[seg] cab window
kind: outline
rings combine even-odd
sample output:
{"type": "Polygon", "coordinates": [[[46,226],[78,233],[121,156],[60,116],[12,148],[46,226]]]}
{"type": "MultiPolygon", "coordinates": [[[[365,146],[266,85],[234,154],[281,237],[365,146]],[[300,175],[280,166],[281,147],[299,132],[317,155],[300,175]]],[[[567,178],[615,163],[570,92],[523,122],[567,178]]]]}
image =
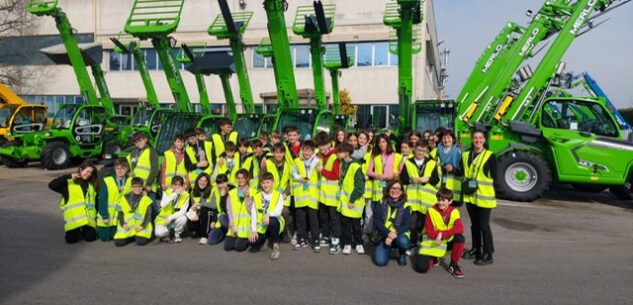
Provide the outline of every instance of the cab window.
{"type": "Polygon", "coordinates": [[[594,133],[601,136],[618,137],[618,132],[614,122],[604,106],[598,103],[586,101],[567,100],[557,101],[553,100],[547,102],[543,108],[541,124],[544,127],[594,133]]]}

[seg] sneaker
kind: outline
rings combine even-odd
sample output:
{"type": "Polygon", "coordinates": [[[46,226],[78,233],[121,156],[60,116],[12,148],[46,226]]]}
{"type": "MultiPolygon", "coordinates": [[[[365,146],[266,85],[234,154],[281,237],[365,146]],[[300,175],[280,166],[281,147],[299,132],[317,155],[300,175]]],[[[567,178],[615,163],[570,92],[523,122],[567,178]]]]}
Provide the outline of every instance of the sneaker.
{"type": "Polygon", "coordinates": [[[409,249],[405,251],[405,253],[407,256],[411,256],[413,253],[412,249],[409,249]]]}
{"type": "Polygon", "coordinates": [[[406,253],[404,253],[400,255],[398,259],[398,264],[401,266],[406,266],[407,262],[408,255],[407,257],[406,253]]]}
{"type": "Polygon", "coordinates": [[[312,244],[314,254],[315,253],[320,253],[321,249],[320,242],[319,244],[319,240],[315,240],[312,244]]]}
{"type": "Polygon", "coordinates": [[[272,250],[272,254],[271,252],[270,258],[271,260],[275,260],[279,259],[280,255],[280,253],[279,248],[275,247],[272,250]]]}
{"type": "Polygon", "coordinates": [[[351,245],[346,245],[343,247],[342,254],[347,255],[351,254],[351,249],[352,249],[351,245]]]}
{"type": "Polygon", "coordinates": [[[296,232],[295,232],[292,237],[290,242],[292,245],[296,245],[298,243],[297,236],[296,232]]]}
{"type": "Polygon", "coordinates": [[[293,249],[296,250],[300,250],[308,246],[307,242],[303,239],[300,239],[299,242],[295,243],[293,249]]]}
{"type": "Polygon", "coordinates": [[[341,250],[341,246],[340,246],[338,238],[332,238],[332,241],[329,248],[329,254],[338,254],[341,250]]]}
{"type": "Polygon", "coordinates": [[[359,244],[360,245],[356,245],[355,250],[355,251],[358,255],[362,255],[365,254],[365,250],[363,245],[359,244]]]}
{"type": "Polygon", "coordinates": [[[464,275],[461,270],[457,263],[451,262],[449,266],[448,270],[450,274],[457,278],[463,278],[464,276],[464,275]]]}
{"type": "Polygon", "coordinates": [[[319,242],[320,246],[325,247],[325,246],[329,246],[330,245],[329,238],[325,237],[321,237],[320,241],[319,242]]]}
{"type": "Polygon", "coordinates": [[[174,242],[177,243],[181,243],[182,241],[182,239],[180,235],[179,234],[175,234],[174,242]]]}
{"type": "Polygon", "coordinates": [[[440,263],[438,258],[433,258],[433,266],[435,267],[439,266],[440,263]]]}
{"type": "Polygon", "coordinates": [[[208,238],[203,237],[201,238],[200,239],[198,243],[200,245],[204,245],[208,244],[208,238]]]}

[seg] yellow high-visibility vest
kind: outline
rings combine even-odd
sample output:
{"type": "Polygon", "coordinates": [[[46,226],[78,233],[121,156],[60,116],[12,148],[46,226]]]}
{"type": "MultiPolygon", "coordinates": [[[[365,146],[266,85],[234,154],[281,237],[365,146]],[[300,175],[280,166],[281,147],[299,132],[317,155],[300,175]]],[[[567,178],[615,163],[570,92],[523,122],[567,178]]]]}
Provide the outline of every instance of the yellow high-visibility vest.
{"type": "Polygon", "coordinates": [[[365,201],[363,195],[354,202],[350,202],[351,195],[354,190],[355,181],[355,174],[359,171],[361,166],[358,163],[354,162],[349,165],[349,167],[345,175],[342,180],[340,196],[340,213],[344,216],[358,219],[362,217],[363,212],[365,205],[365,201]]]}
{"type": "Polygon", "coordinates": [[[152,203],[152,199],[148,196],[144,195],[141,199],[136,209],[132,209],[125,196],[122,196],[117,206],[117,211],[123,213],[123,219],[129,228],[127,230],[123,228],[123,224],[117,223],[117,230],[114,239],[125,239],[137,236],[150,239],[152,235],[153,228],[151,220],[141,231],[136,231],[136,227],[142,226],[148,211],[151,207],[152,203]]]}
{"type": "MultiPolygon", "coordinates": [[[[453,240],[453,236],[447,239],[443,239],[439,245],[426,234],[426,231],[424,231],[422,241],[419,248],[418,254],[423,255],[435,257],[443,257],[447,250],[447,243],[453,240]]],[[[456,221],[460,218],[460,214],[458,210],[454,208],[451,212],[450,217],[448,224],[445,223],[440,213],[440,212],[432,208],[427,211],[427,215],[431,218],[435,230],[444,231],[449,230],[453,228],[456,221]]]]}
{"type": "Polygon", "coordinates": [[[482,208],[495,208],[497,205],[493,179],[485,174],[483,168],[493,154],[493,152],[484,149],[482,152],[477,155],[470,166],[468,163],[470,156],[470,151],[464,152],[462,156],[464,165],[464,174],[466,179],[475,179],[477,182],[477,190],[474,194],[468,195],[464,195],[464,201],[474,204],[482,208]]]}
{"type": "MultiPolygon", "coordinates": [[[[256,193],[253,197],[254,204],[256,209],[257,217],[257,232],[261,234],[265,233],[268,227],[268,226],[263,224],[263,215],[268,214],[275,209],[281,195],[278,191],[272,189],[271,196],[271,201],[269,204],[268,209],[264,212],[263,205],[263,192],[256,193]]],[[[280,225],[279,232],[280,234],[283,230],[285,222],[283,217],[277,217],[280,225]]]]}
{"type": "Polygon", "coordinates": [[[109,223],[105,225],[103,217],[99,214],[97,214],[97,226],[101,227],[116,226],[118,219],[116,216],[117,211],[116,208],[119,201],[122,197],[131,191],[131,179],[126,176],[125,182],[123,186],[119,186],[113,176],[109,176],[104,178],[104,182],[106,186],[108,196],[107,201],[108,207],[109,223]]]}
{"type": "Polygon", "coordinates": [[[88,188],[85,196],[81,186],[73,181],[72,179],[68,179],[68,202],[65,201],[63,197],[60,201],[60,205],[63,215],[65,232],[87,225],[94,228],[96,227],[96,193],[94,187],[88,183],[88,188]]]}

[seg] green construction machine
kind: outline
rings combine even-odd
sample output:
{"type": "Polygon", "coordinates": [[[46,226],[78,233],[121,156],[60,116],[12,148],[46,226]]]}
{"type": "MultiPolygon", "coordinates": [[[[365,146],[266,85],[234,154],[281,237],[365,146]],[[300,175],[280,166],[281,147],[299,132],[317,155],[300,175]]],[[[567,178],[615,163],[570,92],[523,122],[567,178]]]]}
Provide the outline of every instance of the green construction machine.
{"type": "Polygon", "coordinates": [[[101,69],[102,49],[99,44],[78,44],[74,36],[73,29],[66,15],[58,5],[58,1],[43,1],[31,0],[27,9],[29,13],[39,16],[53,16],[64,46],[55,46],[41,50],[57,64],[68,64],[72,66],[80,88],[80,92],[86,102],[82,105],[72,104],[63,105],[57,112],[49,129],[24,135],[10,145],[0,149],[0,155],[16,164],[23,164],[32,160],[41,160],[42,166],[48,169],[56,169],[68,167],[72,159],[101,157],[105,147],[118,147],[117,143],[121,141],[116,123],[127,120],[127,118],[114,115],[114,107],[101,69]],[[98,97],[87,70],[89,64],[100,96],[98,97]]]}
{"type": "MultiPolygon", "coordinates": [[[[123,32],[114,37],[109,38],[115,45],[114,49],[117,53],[130,55],[134,57],[134,61],[139,71],[146,94],[146,106],[138,108],[133,117],[131,124],[126,124],[121,129],[121,135],[128,140],[133,133],[138,131],[143,132],[148,135],[150,142],[153,142],[159,130],[162,119],[167,113],[172,111],[171,109],[161,108],[159,102],[146,62],[144,53],[140,46],[140,42],[130,35],[123,32]]],[[[127,146],[133,144],[128,141],[127,146]]]]}
{"type": "Polygon", "coordinates": [[[150,40],[156,50],[166,76],[169,87],[177,107],[177,111],[164,112],[159,121],[152,121],[151,129],[156,132],[152,145],[161,156],[164,151],[170,148],[176,135],[189,128],[195,127],[197,122],[200,118],[200,114],[192,112],[192,106],[177,63],[173,49],[176,45],[176,40],[169,35],[176,30],[180,21],[184,0],[135,0],[128,18],[124,27],[125,32],[141,40],[150,40]]]}
{"type": "Polygon", "coordinates": [[[488,146],[498,156],[498,170],[495,188],[500,197],[520,201],[532,201],[540,197],[553,181],[591,187],[598,185],[607,186],[619,198],[629,198],[633,171],[633,142],[625,138],[614,114],[603,97],[585,98],[552,95],[560,82],[564,69],[563,56],[575,38],[596,27],[592,20],[630,1],[588,0],[572,0],[546,1],[533,17],[529,25],[508,48],[502,60],[492,64],[496,72],[485,77],[478,85],[467,88],[470,92],[462,92],[455,127],[461,141],[465,146],[469,145],[472,131],[477,129],[488,131],[488,146]],[[534,55],[536,47],[547,39],[552,39],[534,71],[529,65],[520,66],[526,59],[534,55]]]}
{"type": "MultiPolygon", "coordinates": [[[[328,108],[325,93],[323,78],[323,58],[322,35],[330,33],[334,25],[334,7],[329,5],[325,6],[319,1],[314,1],[313,6],[298,7],[293,26],[293,32],[305,38],[310,39],[317,106],[300,106],[297,92],[289,43],[284,16],[284,0],[267,0],[263,3],[267,13],[269,34],[272,52],[273,65],[277,87],[277,97],[279,105],[277,112],[277,118],[273,129],[278,132],[282,131],[285,126],[295,126],[299,128],[299,133],[302,140],[310,138],[320,131],[330,132],[334,125],[334,115],[328,108]]],[[[267,45],[260,45],[259,52],[266,52],[267,45]]]]}
{"type": "Polygon", "coordinates": [[[342,74],[341,70],[346,69],[354,65],[354,48],[349,46],[342,42],[339,43],[326,45],[323,61],[323,66],[329,71],[332,84],[332,101],[334,116],[335,114],[334,121],[335,128],[346,130],[350,129],[349,123],[350,119],[350,115],[344,115],[341,110],[339,83],[339,79],[342,74]]]}

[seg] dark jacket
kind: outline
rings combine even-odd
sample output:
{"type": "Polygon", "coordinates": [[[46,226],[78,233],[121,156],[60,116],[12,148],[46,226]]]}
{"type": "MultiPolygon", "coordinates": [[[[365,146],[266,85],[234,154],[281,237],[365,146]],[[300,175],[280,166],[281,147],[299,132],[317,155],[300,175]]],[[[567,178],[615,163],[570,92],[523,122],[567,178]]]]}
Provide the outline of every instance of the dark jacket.
{"type": "MultiPolygon", "coordinates": [[[[67,174],[54,179],[49,183],[48,188],[58,193],[63,197],[65,202],[68,202],[69,193],[68,192],[68,179],[71,179],[71,174],[67,174]]],[[[79,179],[76,183],[80,185],[82,189],[84,196],[85,196],[88,190],[88,182],[81,179],[79,179]]]]}
{"type": "MultiPolygon", "coordinates": [[[[374,223],[375,227],[379,234],[385,237],[390,233],[390,229],[386,228],[385,224],[387,216],[385,212],[386,208],[385,207],[388,201],[384,200],[376,205],[376,209],[374,211],[374,223]]],[[[402,214],[403,219],[399,225],[395,228],[398,235],[399,236],[405,233],[410,230],[411,216],[411,212],[409,207],[404,208],[404,201],[399,207],[404,210],[402,214]]]]}

